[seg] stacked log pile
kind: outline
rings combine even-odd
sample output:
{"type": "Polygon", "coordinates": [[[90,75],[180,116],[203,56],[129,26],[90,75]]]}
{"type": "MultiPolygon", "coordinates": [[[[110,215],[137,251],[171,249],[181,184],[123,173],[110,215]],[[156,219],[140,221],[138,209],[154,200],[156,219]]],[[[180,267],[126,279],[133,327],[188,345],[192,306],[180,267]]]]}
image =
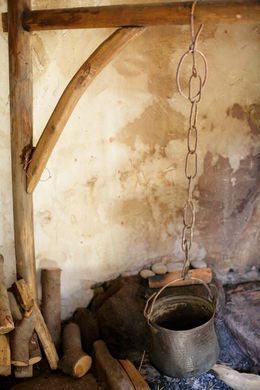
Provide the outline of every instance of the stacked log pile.
{"type": "Polygon", "coordinates": [[[4,260],[2,255],[0,255],[0,376],[6,376],[11,375],[11,365],[14,365],[14,375],[18,378],[31,377],[33,374],[33,365],[39,362],[42,357],[41,351],[38,340],[39,339],[51,369],[55,370],[58,366],[58,355],[50,334],[37,303],[33,298],[27,283],[22,279],[16,281],[8,291],[4,279],[4,271],[3,266],[4,260]]]}

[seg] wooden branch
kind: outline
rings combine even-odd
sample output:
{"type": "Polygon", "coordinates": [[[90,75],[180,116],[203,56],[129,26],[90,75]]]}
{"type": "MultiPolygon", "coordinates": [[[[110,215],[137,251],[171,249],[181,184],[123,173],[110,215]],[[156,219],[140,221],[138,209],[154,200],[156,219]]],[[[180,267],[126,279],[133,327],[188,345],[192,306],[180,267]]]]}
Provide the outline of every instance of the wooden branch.
{"type": "Polygon", "coordinates": [[[133,385],[125,371],[117,360],[112,357],[103,340],[99,340],[94,343],[94,356],[96,369],[99,377],[106,385],[110,390],[135,390],[133,385]]]}
{"type": "Polygon", "coordinates": [[[11,333],[10,338],[11,354],[12,364],[16,366],[25,366],[29,365],[29,342],[32,336],[33,331],[36,324],[34,312],[29,316],[24,316],[22,320],[16,322],[15,326],[15,330],[11,333]]]}
{"type": "MultiPolygon", "coordinates": [[[[39,338],[45,353],[51,369],[56,370],[58,366],[58,361],[59,359],[53,342],[51,336],[45,323],[42,315],[36,302],[33,302],[33,309],[35,314],[36,320],[35,330],[39,338]]],[[[32,297],[30,297],[30,291],[28,286],[26,282],[22,279],[15,282],[13,286],[14,292],[16,296],[22,307],[31,307],[31,301],[32,297]]]]}
{"type": "MultiPolygon", "coordinates": [[[[157,275],[149,278],[149,287],[152,288],[160,288],[164,286],[169,282],[181,278],[181,272],[176,271],[178,272],[174,272],[163,275],[157,275]]],[[[189,270],[188,275],[189,276],[195,278],[197,278],[202,280],[206,283],[210,283],[212,280],[212,276],[213,278],[212,272],[210,268],[202,268],[200,269],[195,269],[189,270]]],[[[187,279],[179,281],[173,284],[173,286],[179,286],[195,284],[200,284],[202,283],[197,280],[191,279],[190,280],[188,276],[187,279]]]]}
{"type": "Polygon", "coordinates": [[[3,334],[5,335],[0,335],[0,376],[6,376],[11,375],[11,357],[9,339],[9,335],[7,335],[3,334]]]}
{"type": "Polygon", "coordinates": [[[135,367],[129,360],[119,360],[119,362],[127,374],[134,387],[135,390],[150,390],[150,388],[147,383],[144,379],[140,373],[135,367]]]}
{"type": "Polygon", "coordinates": [[[11,313],[8,296],[4,278],[4,270],[3,268],[4,260],[2,255],[0,255],[0,334],[8,333],[14,329],[14,325],[11,313]]]}
{"type": "Polygon", "coordinates": [[[66,374],[70,375],[75,378],[79,378],[83,376],[88,372],[91,367],[92,363],[92,359],[90,356],[83,352],[81,343],[80,330],[78,325],[71,322],[64,326],[62,341],[63,339],[63,356],[59,363],[59,368],[66,374]]]}
{"type": "Polygon", "coordinates": [[[140,35],[145,30],[141,28],[124,28],[116,31],[100,45],[81,67],[72,79],[64,91],[49,120],[37,144],[32,156],[27,172],[27,192],[31,194],[39,180],[53,149],[57,142],[65,126],[77,103],[88,87],[95,78],[114,57],[134,38],[140,35]]]}
{"type": "Polygon", "coordinates": [[[32,68],[30,38],[30,34],[23,29],[21,19],[24,11],[30,9],[30,0],[8,0],[9,52],[10,103],[11,139],[12,175],[13,201],[15,244],[16,264],[17,274],[28,282],[34,297],[37,297],[34,244],[33,211],[32,197],[26,193],[26,173],[24,169],[24,157],[32,149],[32,68]]]}
{"type": "Polygon", "coordinates": [[[236,390],[259,390],[260,388],[260,376],[253,374],[241,373],[227,366],[219,364],[215,364],[212,368],[212,370],[216,373],[217,377],[233,389],[236,390]]]}
{"type": "Polygon", "coordinates": [[[42,302],[41,309],[43,317],[51,335],[56,348],[58,348],[60,344],[61,322],[61,303],[60,282],[61,268],[47,268],[41,270],[42,296],[42,302]]]}
{"type": "MultiPolygon", "coordinates": [[[[96,28],[137,26],[173,25],[186,25],[190,22],[189,18],[191,5],[191,2],[173,2],[173,3],[120,5],[104,6],[50,10],[29,11],[24,14],[23,19],[24,28],[29,31],[63,29],[96,28]]],[[[260,3],[256,0],[248,1],[218,1],[198,4],[195,15],[197,23],[255,23],[259,22],[260,14],[260,3]]],[[[8,28],[5,14],[2,15],[4,32],[8,28]]]]}

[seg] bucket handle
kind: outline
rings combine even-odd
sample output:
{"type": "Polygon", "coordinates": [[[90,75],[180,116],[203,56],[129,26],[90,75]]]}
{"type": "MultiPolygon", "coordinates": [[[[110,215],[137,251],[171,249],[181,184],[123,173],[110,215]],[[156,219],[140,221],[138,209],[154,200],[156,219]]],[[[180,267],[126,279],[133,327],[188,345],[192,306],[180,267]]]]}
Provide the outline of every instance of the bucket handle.
{"type": "MultiPolygon", "coordinates": [[[[180,279],[176,279],[169,282],[164,286],[157,292],[156,292],[149,297],[146,303],[144,310],[144,316],[147,320],[148,324],[150,324],[150,319],[152,315],[155,303],[161,293],[168,287],[172,284],[176,283],[177,282],[185,280],[182,278],[178,278],[180,279]],[[152,300],[151,306],[149,308],[149,305],[152,300]]],[[[207,284],[201,279],[193,277],[191,277],[188,279],[200,281],[208,291],[211,302],[213,301],[213,296],[211,291],[207,284]]]]}

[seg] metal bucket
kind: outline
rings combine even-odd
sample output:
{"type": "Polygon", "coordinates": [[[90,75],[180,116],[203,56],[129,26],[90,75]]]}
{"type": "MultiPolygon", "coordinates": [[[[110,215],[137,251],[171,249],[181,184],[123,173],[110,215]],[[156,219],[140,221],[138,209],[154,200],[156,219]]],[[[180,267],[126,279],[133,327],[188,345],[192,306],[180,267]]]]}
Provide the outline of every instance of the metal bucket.
{"type": "Polygon", "coordinates": [[[219,352],[219,348],[214,326],[215,303],[210,288],[202,281],[208,292],[209,296],[195,296],[185,293],[185,285],[183,295],[159,297],[159,296],[165,288],[182,279],[179,279],[169,283],[156,293],[151,296],[147,302],[144,314],[147,319],[151,334],[150,356],[153,363],[160,371],[169,376],[181,378],[185,378],[193,376],[197,376],[207,371],[216,363],[219,352]]]}

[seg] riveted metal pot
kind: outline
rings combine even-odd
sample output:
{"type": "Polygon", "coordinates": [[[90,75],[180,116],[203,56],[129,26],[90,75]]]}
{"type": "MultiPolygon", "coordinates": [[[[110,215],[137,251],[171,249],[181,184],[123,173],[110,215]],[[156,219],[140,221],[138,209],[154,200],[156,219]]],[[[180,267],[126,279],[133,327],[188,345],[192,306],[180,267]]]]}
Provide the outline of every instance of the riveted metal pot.
{"type": "Polygon", "coordinates": [[[197,376],[207,371],[216,363],[219,352],[219,348],[214,326],[215,303],[210,288],[201,279],[200,281],[208,291],[208,297],[188,294],[185,293],[185,286],[183,286],[183,295],[159,297],[164,289],[182,279],[178,279],[168,283],[158,292],[154,294],[148,299],[144,313],[148,323],[151,333],[150,357],[154,365],[166,375],[175,377],[184,378],[193,376],[197,376]]]}

